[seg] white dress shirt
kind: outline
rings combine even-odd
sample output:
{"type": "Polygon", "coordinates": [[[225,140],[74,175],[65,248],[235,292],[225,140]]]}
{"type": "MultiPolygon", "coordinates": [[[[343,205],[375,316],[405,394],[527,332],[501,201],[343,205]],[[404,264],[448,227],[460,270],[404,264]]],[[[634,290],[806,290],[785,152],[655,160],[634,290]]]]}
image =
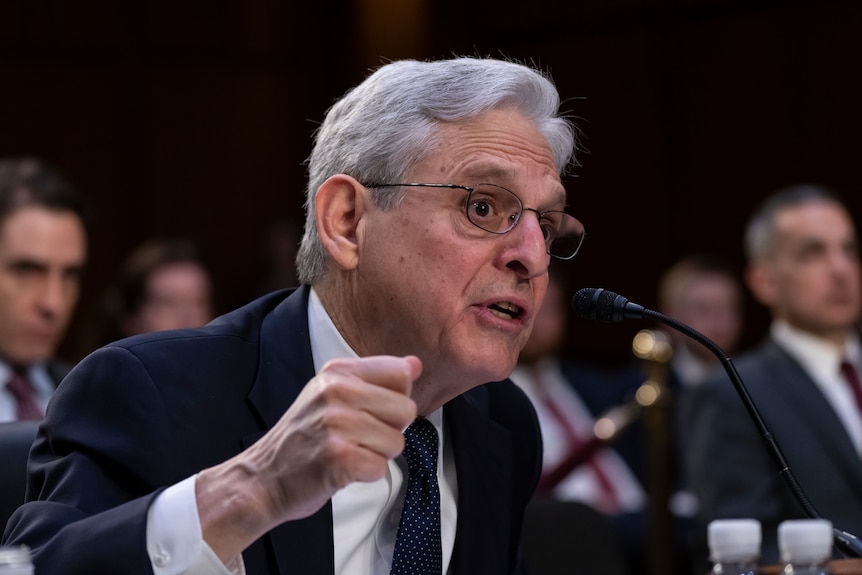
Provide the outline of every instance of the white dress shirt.
{"type": "MultiPolygon", "coordinates": [[[[406,464],[402,456],[389,462],[389,475],[375,482],[356,482],[340,490],[332,497],[335,570],[336,575],[348,575],[389,573],[405,491],[406,464]]],[[[195,475],[165,490],[158,496],[148,512],[147,533],[147,547],[155,575],[242,575],[246,572],[240,555],[226,565],[222,564],[208,545],[203,541],[195,497],[195,475]]],[[[428,416],[440,435],[441,443],[438,458],[438,479],[441,502],[441,530],[444,574],[448,571],[453,549],[457,519],[457,499],[454,455],[447,443],[441,408],[428,416]]],[[[312,288],[309,303],[309,328],[315,373],[328,361],[340,357],[357,357],[340,334],[321,304],[316,292],[312,288]]]]}
{"type": "Polygon", "coordinates": [[[673,347],[673,354],[671,358],[671,367],[678,377],[681,385],[685,388],[691,388],[695,387],[701,383],[714,367],[718,366],[718,363],[711,363],[705,362],[693,354],[687,345],[681,344],[673,347]]]}

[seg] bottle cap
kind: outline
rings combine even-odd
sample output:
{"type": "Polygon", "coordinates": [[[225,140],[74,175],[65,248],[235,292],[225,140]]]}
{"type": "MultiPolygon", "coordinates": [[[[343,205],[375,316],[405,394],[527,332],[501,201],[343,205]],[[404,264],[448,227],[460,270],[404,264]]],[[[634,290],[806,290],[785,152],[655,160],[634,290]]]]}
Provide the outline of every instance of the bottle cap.
{"type": "Polygon", "coordinates": [[[745,561],[750,561],[758,559],[760,555],[761,539],[762,535],[760,522],[755,519],[718,519],[709,523],[707,531],[710,554],[710,560],[714,562],[745,561]]]}
{"type": "Polygon", "coordinates": [[[795,520],[786,520],[778,525],[778,541],[782,562],[792,562],[815,563],[830,559],[832,554],[833,536],[833,529],[831,521],[824,519],[799,519],[795,520]]]}
{"type": "Polygon", "coordinates": [[[22,566],[29,565],[31,560],[29,547],[23,545],[21,546],[4,546],[0,547],[0,565],[11,566],[22,566]]]}

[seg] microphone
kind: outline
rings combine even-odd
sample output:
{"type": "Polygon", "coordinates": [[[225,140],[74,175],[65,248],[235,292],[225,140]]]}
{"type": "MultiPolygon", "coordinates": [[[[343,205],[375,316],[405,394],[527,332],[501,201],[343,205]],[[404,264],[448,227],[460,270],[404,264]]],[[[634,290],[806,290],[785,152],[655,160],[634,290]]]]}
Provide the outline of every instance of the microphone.
{"type": "MultiPolygon", "coordinates": [[[[605,322],[620,322],[630,319],[652,319],[664,324],[684,334],[705,346],[718,358],[729,377],[762,438],[767,449],[778,469],[795,498],[809,517],[817,519],[822,518],[803,491],[773,436],[761,416],[755,404],[729,356],[716,344],[706,336],[687,325],[661,313],[641,306],[616,293],[600,288],[582,288],[575,293],[571,303],[576,314],[582,318],[605,322]]],[[[848,557],[862,557],[862,541],[853,534],[833,528],[835,545],[848,557]]]]}

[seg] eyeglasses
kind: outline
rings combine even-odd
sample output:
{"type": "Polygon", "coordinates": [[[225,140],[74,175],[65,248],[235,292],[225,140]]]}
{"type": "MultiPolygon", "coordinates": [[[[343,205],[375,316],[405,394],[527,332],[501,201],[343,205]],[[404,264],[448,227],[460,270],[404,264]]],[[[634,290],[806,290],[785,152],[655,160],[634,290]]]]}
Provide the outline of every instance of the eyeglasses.
{"type": "Polygon", "coordinates": [[[495,234],[506,234],[517,225],[525,211],[531,211],[536,214],[544,237],[547,253],[556,258],[564,260],[572,259],[578,252],[585,236],[584,226],[580,221],[565,212],[554,210],[542,212],[532,208],[526,208],[519,197],[510,190],[493,184],[481,183],[471,187],[454,184],[430,183],[409,183],[393,184],[376,183],[362,185],[368,188],[401,187],[424,187],[462,189],[468,192],[464,207],[466,216],[470,223],[483,230],[495,234]]]}

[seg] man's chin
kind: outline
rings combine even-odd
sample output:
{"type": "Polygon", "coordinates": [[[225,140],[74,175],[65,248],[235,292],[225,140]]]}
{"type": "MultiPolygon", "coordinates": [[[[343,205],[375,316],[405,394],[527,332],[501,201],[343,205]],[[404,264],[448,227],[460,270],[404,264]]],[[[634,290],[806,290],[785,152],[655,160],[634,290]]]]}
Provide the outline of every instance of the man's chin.
{"type": "Polygon", "coordinates": [[[506,361],[501,361],[490,368],[484,378],[484,382],[492,382],[505,380],[510,376],[516,365],[517,361],[508,360],[506,361]]]}
{"type": "Polygon", "coordinates": [[[10,360],[19,365],[30,365],[47,361],[48,360],[53,357],[53,347],[51,350],[41,349],[31,350],[17,354],[16,357],[11,358],[10,360]]]}

